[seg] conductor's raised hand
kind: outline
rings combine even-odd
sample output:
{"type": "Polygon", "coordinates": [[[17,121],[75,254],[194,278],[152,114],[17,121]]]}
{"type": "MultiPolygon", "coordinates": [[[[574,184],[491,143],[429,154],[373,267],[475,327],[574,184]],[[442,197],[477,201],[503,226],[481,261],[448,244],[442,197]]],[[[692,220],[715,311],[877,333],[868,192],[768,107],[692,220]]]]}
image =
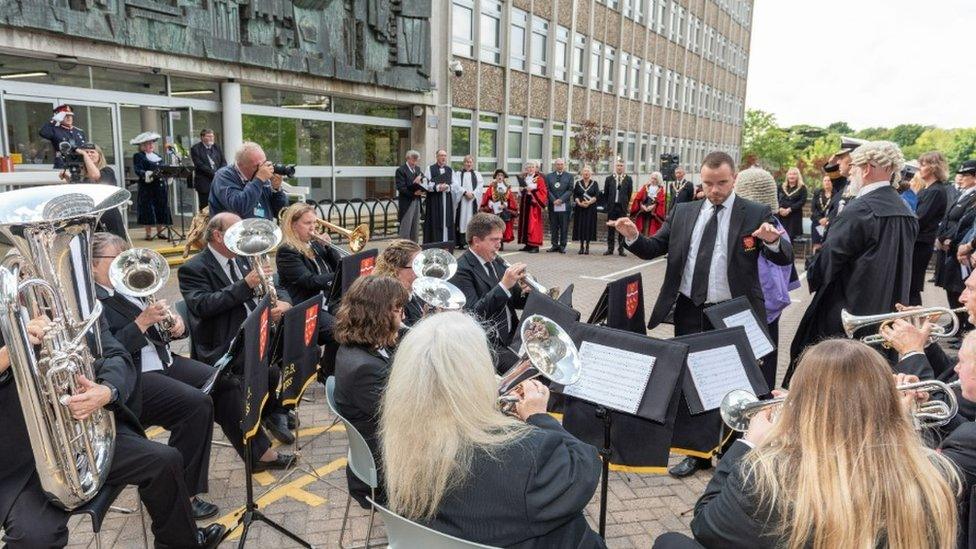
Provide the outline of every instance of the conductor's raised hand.
{"type": "Polygon", "coordinates": [[[780,239],[781,235],[779,231],[773,224],[766,222],[753,232],[752,236],[760,239],[769,244],[773,244],[780,239]]]}
{"type": "Polygon", "coordinates": [[[526,270],[526,265],[523,263],[516,263],[509,266],[504,273],[500,282],[505,289],[510,290],[525,276],[526,270]]]}
{"type": "Polygon", "coordinates": [[[611,220],[607,221],[607,226],[615,229],[626,240],[630,240],[636,238],[639,234],[636,226],[630,218],[626,217],[622,217],[615,220],[611,220]]]}

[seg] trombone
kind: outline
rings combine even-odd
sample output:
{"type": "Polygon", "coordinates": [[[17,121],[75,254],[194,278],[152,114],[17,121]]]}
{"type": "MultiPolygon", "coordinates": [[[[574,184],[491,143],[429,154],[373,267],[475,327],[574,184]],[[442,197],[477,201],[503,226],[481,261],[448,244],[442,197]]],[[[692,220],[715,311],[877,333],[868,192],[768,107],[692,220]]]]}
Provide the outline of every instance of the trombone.
{"type": "MultiPolygon", "coordinates": [[[[559,287],[550,287],[548,288],[544,286],[531,274],[526,271],[523,278],[526,283],[536,291],[548,296],[554,300],[558,300],[561,292],[559,287]]],[[[498,256],[502,263],[505,269],[507,269],[511,266],[505,259],[498,256]]]]}
{"type": "Polygon", "coordinates": [[[967,312],[965,307],[950,309],[946,307],[927,307],[883,314],[854,316],[845,309],[841,311],[841,321],[846,334],[849,338],[853,338],[856,331],[864,327],[879,324],[877,333],[871,334],[861,338],[862,342],[869,345],[880,344],[888,349],[889,344],[881,333],[882,329],[897,320],[902,319],[912,322],[917,326],[921,326],[925,321],[933,318],[937,320],[944,316],[948,316],[950,320],[949,325],[939,324],[934,325],[930,335],[930,339],[951,338],[957,334],[960,326],[957,314],[967,312]]]}
{"type": "MultiPolygon", "coordinates": [[[[349,248],[352,253],[357,253],[363,249],[370,238],[370,230],[368,224],[364,223],[358,225],[350,230],[329,222],[321,218],[316,218],[317,233],[321,235],[331,231],[339,234],[343,237],[347,239],[349,248]]],[[[280,226],[284,221],[284,214],[290,208],[282,208],[278,214],[278,220],[280,226]]],[[[350,255],[336,245],[330,243],[329,245],[335,249],[342,255],[350,255]]]]}
{"type": "Polygon", "coordinates": [[[559,385],[572,385],[579,381],[581,375],[582,363],[575,345],[568,333],[552,320],[542,315],[533,314],[522,322],[520,332],[524,350],[521,360],[499,378],[498,405],[502,412],[511,415],[515,414],[515,406],[521,399],[521,384],[541,375],[559,385]]]}
{"type": "MultiPolygon", "coordinates": [[[[895,388],[899,391],[913,391],[926,392],[930,394],[944,393],[946,400],[931,400],[916,405],[911,413],[917,428],[932,428],[941,426],[951,421],[958,411],[958,401],[953,390],[961,385],[958,380],[948,384],[937,380],[924,380],[918,382],[900,385],[895,388]]],[[[734,431],[743,432],[748,430],[751,419],[755,414],[767,408],[781,405],[788,397],[778,397],[761,401],[752,393],[746,390],[736,389],[726,394],[720,406],[720,414],[725,424],[734,431]]]]}

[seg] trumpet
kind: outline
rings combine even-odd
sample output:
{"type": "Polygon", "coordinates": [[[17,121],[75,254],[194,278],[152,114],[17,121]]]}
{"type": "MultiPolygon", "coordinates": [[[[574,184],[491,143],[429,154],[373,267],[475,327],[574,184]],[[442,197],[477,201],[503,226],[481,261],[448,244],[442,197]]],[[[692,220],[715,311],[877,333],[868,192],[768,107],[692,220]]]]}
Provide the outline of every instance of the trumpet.
{"type": "Polygon", "coordinates": [[[958,313],[966,312],[966,307],[951,309],[944,307],[928,307],[875,315],[852,315],[846,309],[841,311],[841,321],[846,334],[849,338],[853,338],[856,331],[864,327],[878,324],[878,332],[861,338],[862,342],[869,345],[882,344],[886,349],[890,346],[880,332],[885,326],[889,326],[896,320],[902,319],[912,322],[918,327],[931,317],[936,317],[936,321],[943,316],[948,316],[950,320],[949,325],[939,324],[934,325],[930,335],[931,339],[949,338],[954,336],[958,333],[959,327],[958,313]]]}
{"type": "Polygon", "coordinates": [[[499,378],[498,403],[500,409],[506,414],[513,415],[515,410],[515,404],[521,400],[520,388],[522,383],[541,375],[555,383],[562,385],[572,385],[580,380],[582,364],[575,345],[568,333],[552,320],[542,315],[534,314],[523,321],[520,328],[521,339],[523,343],[524,353],[520,361],[499,378]]]}
{"type": "MultiPolygon", "coordinates": [[[[926,392],[930,394],[941,393],[945,395],[946,401],[932,400],[916,405],[912,412],[912,416],[917,428],[930,428],[942,426],[949,422],[958,413],[958,401],[952,389],[960,387],[960,382],[945,383],[937,380],[925,380],[896,386],[898,391],[907,391],[926,392]]],[[[788,397],[779,397],[761,401],[753,394],[747,390],[737,389],[726,394],[720,406],[720,414],[725,424],[734,431],[743,432],[748,430],[751,419],[755,414],[767,408],[781,405],[788,397]]]]}
{"type": "MultiPolygon", "coordinates": [[[[154,295],[165,285],[170,275],[170,269],[166,260],[163,256],[154,250],[146,248],[133,248],[120,253],[112,262],[109,269],[109,275],[113,288],[118,292],[124,295],[135,298],[145,298],[150,306],[156,302],[154,295]]],[[[172,331],[176,325],[176,318],[168,307],[165,316],[156,326],[163,343],[169,343],[172,339],[172,331]]]]}
{"type": "MultiPolygon", "coordinates": [[[[544,295],[546,295],[555,300],[559,298],[561,292],[559,287],[550,287],[548,288],[544,286],[532,275],[526,271],[524,275],[523,280],[536,291],[544,295]]],[[[512,266],[500,256],[498,256],[502,263],[506,270],[512,266]]]]}

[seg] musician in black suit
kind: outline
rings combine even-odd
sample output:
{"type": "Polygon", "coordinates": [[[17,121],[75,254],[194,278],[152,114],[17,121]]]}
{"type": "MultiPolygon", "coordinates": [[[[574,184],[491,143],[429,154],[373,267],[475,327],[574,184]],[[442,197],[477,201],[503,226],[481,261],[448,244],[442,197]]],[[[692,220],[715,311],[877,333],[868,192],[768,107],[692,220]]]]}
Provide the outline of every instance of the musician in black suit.
{"type": "MultiPolygon", "coordinates": [[[[207,246],[183,265],[178,272],[179,285],[190,315],[190,327],[192,335],[191,357],[207,364],[215,364],[228,352],[249,312],[256,305],[255,288],[261,283],[259,274],[235,256],[224,244],[224,234],[229,227],[241,219],[235,214],[224,212],[210,218],[204,236],[207,246]]],[[[273,450],[268,439],[260,430],[251,440],[251,456],[259,458],[252,464],[255,471],[287,468],[292,464],[294,456],[273,450]]],[[[287,413],[280,403],[275,391],[271,391],[264,409],[264,425],[279,441],[288,444],[295,441],[288,427],[287,413]]],[[[272,320],[280,321],[282,313],[290,307],[287,292],[278,287],[278,303],[271,311],[272,320]]],[[[243,372],[243,354],[236,350],[230,367],[230,382],[240,383],[239,375],[243,372]]],[[[277,387],[279,375],[277,365],[269,369],[269,387],[277,387]]],[[[230,441],[240,455],[244,454],[242,437],[233,437],[230,441]]]]}
{"type": "MultiPolygon", "coordinates": [[[[757,260],[760,254],[777,265],[791,265],[793,258],[791,243],[780,238],[780,234],[772,224],[770,207],[736,196],[734,192],[735,171],[733,159],[724,152],[712,152],[705,157],[701,170],[701,178],[706,200],[678,204],[660,230],[650,238],[642,236],[628,217],[608,222],[620,232],[626,247],[642,259],[648,260],[668,253],[665,279],[650,317],[649,328],[654,328],[663,321],[674,306],[675,334],[681,336],[696,333],[712,328],[702,312],[706,307],[740,296],[746,297],[759,318],[766,318],[764,296],[759,277],[757,260]]],[[[710,429],[689,426],[685,431],[697,439],[689,442],[697,453],[714,451],[714,439],[710,437],[710,429]]],[[[690,457],[671,470],[674,476],[682,477],[711,466],[710,459],[690,457]]],[[[715,428],[719,427],[713,415],[705,414],[688,419],[694,422],[707,421],[715,428]]]]}
{"type": "Polygon", "coordinates": [[[318,218],[313,207],[307,203],[296,203],[288,208],[282,217],[282,243],[276,251],[276,264],[280,282],[284,287],[295,303],[302,303],[320,292],[327,296],[331,290],[341,263],[341,254],[331,244],[331,238],[325,233],[320,234],[316,231],[318,218]]]}
{"type": "Polygon", "coordinates": [[[857,341],[835,339],[823,342],[807,350],[784,406],[764,409],[754,415],[744,438],[732,444],[695,507],[691,529],[696,539],[706,547],[740,548],[807,547],[955,547],[956,538],[956,474],[949,458],[923,446],[907,413],[918,394],[896,391],[896,385],[913,380],[904,376],[892,376],[887,362],[876,351],[857,341]],[[841,402],[857,402],[855,412],[836,404],[841,402]],[[911,492],[910,504],[904,497],[911,492]]]}
{"type": "MultiPolygon", "coordinates": [[[[335,336],[340,345],[336,358],[335,395],[337,411],[356,428],[366,441],[376,460],[380,462],[378,430],[380,400],[384,391],[406,304],[410,294],[394,278],[383,276],[359,277],[343,296],[342,304],[337,313],[335,336]]],[[[364,509],[371,507],[365,498],[370,495],[370,488],[355,476],[347,466],[346,470],[349,492],[364,509]]],[[[382,481],[377,494],[383,501],[382,481]]]]}
{"type": "MultiPolygon", "coordinates": [[[[526,274],[526,266],[520,262],[509,266],[497,255],[505,225],[501,218],[493,214],[480,212],[474,216],[469,224],[467,235],[469,247],[459,258],[457,272],[449,281],[464,293],[466,300],[464,309],[471,312],[487,324],[488,337],[493,348],[500,353],[506,350],[514,335],[518,322],[516,311],[524,306],[528,288],[522,279],[526,274]]],[[[499,358],[499,367],[512,362],[511,351],[499,358]]]]}
{"type": "Polygon", "coordinates": [[[564,430],[558,421],[545,413],[550,391],[536,379],[521,384],[513,417],[499,411],[496,404],[498,387],[484,330],[473,317],[460,312],[442,312],[423,319],[400,342],[383,396],[381,419],[383,471],[386,482],[388,507],[398,514],[452,536],[495,547],[592,549],[606,547],[582,515],[598,484],[601,464],[597,450],[564,430]]]}
{"type": "Polygon", "coordinates": [[[200,209],[208,206],[211,183],[217,170],[227,165],[222,149],[215,142],[215,134],[212,129],[206,128],[200,132],[200,141],[191,147],[190,153],[194,168],[193,185],[198,196],[200,209]]]}
{"type": "MultiPolygon", "coordinates": [[[[615,164],[615,172],[605,179],[602,195],[602,202],[609,221],[620,219],[630,219],[627,217],[629,210],[631,196],[633,192],[633,183],[630,176],[624,174],[624,162],[618,159],[615,164]]],[[[616,244],[617,231],[614,225],[608,224],[607,236],[608,242],[608,248],[604,255],[613,255],[616,244]]],[[[625,246],[622,239],[619,244],[619,256],[625,256],[625,246]]]]}
{"type": "Polygon", "coordinates": [[[565,171],[565,160],[558,157],[553,163],[554,171],[545,176],[546,185],[548,192],[547,196],[552,244],[549,252],[566,253],[567,238],[569,223],[572,211],[572,195],[574,184],[573,174],[565,171]]]}
{"type": "Polygon", "coordinates": [[[395,175],[395,186],[397,191],[398,203],[397,217],[399,224],[399,237],[418,242],[418,226],[420,218],[420,202],[425,194],[421,187],[423,183],[423,172],[417,164],[421,155],[416,150],[411,150],[406,153],[405,163],[397,168],[395,175]]]}
{"type": "MultiPolygon", "coordinates": [[[[142,406],[141,378],[128,353],[113,336],[103,317],[99,322],[101,353],[94,365],[96,380],[78,378],[78,384],[83,391],[70,397],[67,411],[77,419],[85,418],[102,406],[114,414],[116,431],[114,455],[105,481],[106,485],[136,485],[152,521],[152,531],[158,547],[216,547],[225,529],[217,523],[198,529],[194,521],[190,494],[185,484],[182,458],[176,449],[146,439],[138,419],[142,406]]],[[[11,358],[7,346],[1,346],[0,352],[0,443],[3,449],[0,470],[0,519],[4,532],[3,541],[8,548],[23,549],[66,546],[68,539],[68,513],[50,502],[42,490],[16,385],[10,370],[11,358]]],[[[32,344],[37,345],[49,320],[40,316],[28,324],[28,336],[32,344]]]]}

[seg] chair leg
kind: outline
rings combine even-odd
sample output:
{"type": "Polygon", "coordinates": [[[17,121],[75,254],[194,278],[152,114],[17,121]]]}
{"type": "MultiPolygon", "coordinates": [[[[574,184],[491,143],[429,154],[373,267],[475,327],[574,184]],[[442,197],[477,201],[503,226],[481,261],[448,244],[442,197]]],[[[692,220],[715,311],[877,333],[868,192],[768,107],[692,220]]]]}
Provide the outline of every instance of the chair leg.
{"type": "Polygon", "coordinates": [[[101,539],[100,532],[94,532],[95,543],[96,545],[96,549],[101,549],[101,539]]]}
{"type": "Polygon", "coordinates": [[[375,507],[372,507],[370,513],[370,517],[368,525],[366,538],[365,543],[365,549],[370,549],[371,532],[373,525],[375,513],[375,507]]]}
{"type": "Polygon", "coordinates": [[[150,549],[150,546],[148,536],[148,530],[145,513],[144,507],[141,498],[137,498],[137,511],[139,514],[141,524],[144,543],[145,549],[150,549]]]}
{"type": "Polygon", "coordinates": [[[344,537],[344,533],[350,509],[352,500],[352,496],[348,494],[347,498],[347,502],[341,526],[340,531],[339,545],[341,549],[346,548],[343,544],[344,537]]]}

